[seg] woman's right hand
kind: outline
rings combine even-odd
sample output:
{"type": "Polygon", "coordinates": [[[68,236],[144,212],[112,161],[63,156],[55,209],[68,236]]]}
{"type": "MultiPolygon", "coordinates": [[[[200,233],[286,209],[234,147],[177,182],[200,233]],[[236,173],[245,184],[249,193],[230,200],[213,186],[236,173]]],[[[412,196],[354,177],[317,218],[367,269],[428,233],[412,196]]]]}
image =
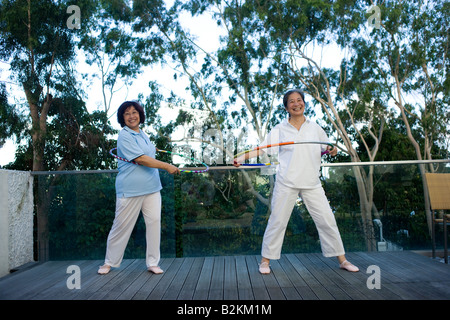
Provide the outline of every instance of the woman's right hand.
{"type": "Polygon", "coordinates": [[[241,163],[245,161],[245,160],[244,156],[240,156],[240,157],[234,159],[234,161],[233,165],[236,167],[240,167],[241,163]]]}
{"type": "Polygon", "coordinates": [[[167,164],[167,167],[165,169],[168,173],[173,174],[179,174],[180,172],[179,168],[173,165],[169,164],[167,164]]]}

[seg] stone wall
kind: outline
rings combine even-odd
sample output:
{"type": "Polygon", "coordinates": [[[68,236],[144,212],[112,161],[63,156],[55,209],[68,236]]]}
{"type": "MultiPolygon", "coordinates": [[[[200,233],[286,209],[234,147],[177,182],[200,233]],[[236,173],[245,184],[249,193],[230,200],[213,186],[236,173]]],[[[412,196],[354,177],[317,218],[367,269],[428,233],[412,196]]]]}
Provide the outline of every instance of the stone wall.
{"type": "Polygon", "coordinates": [[[0,277],[8,274],[11,270],[27,263],[33,261],[33,179],[30,172],[4,170],[0,170],[0,277]]]}

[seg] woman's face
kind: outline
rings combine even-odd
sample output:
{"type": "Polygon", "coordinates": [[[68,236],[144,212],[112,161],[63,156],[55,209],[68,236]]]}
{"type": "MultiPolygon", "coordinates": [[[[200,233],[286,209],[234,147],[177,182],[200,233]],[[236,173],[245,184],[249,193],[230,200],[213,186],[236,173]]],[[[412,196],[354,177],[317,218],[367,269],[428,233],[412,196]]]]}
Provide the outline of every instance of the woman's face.
{"type": "Polygon", "coordinates": [[[140,119],[139,113],[135,108],[134,106],[129,106],[125,111],[123,115],[124,121],[126,126],[133,130],[138,131],[139,131],[140,119]]]}
{"type": "Polygon", "coordinates": [[[293,93],[289,95],[287,102],[286,111],[289,113],[291,117],[296,116],[302,116],[304,112],[305,108],[305,105],[301,95],[297,92],[293,92],[293,93]]]}

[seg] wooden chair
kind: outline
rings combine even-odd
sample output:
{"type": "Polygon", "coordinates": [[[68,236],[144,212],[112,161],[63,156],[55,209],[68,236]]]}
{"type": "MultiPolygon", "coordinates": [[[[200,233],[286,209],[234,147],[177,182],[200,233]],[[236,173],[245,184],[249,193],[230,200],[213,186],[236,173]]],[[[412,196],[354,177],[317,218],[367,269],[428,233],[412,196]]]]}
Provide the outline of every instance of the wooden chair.
{"type": "Polygon", "coordinates": [[[444,238],[444,255],[445,263],[448,263],[447,232],[447,224],[450,223],[450,214],[444,212],[442,218],[438,217],[435,211],[438,210],[446,210],[450,209],[450,173],[426,173],[426,178],[428,189],[432,214],[432,234],[433,258],[435,258],[436,245],[435,244],[435,225],[441,223],[443,224],[444,238]]]}

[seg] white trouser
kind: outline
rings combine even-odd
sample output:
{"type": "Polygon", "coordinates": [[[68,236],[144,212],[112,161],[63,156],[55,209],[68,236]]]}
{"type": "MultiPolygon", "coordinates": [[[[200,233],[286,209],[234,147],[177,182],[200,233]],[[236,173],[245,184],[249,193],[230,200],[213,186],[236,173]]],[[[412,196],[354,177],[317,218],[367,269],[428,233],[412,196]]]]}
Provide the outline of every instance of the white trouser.
{"type": "Polygon", "coordinates": [[[264,236],[262,247],[262,256],[268,259],[279,259],[280,256],[286,228],[288,223],[297,198],[300,196],[304,202],[308,211],[312,218],[318,231],[322,252],[325,257],[339,256],[345,254],[344,248],[334,215],[330,207],[324,191],[322,187],[311,189],[296,189],[288,187],[276,182],[273,193],[271,208],[271,212],[264,236]]]}
{"type": "Polygon", "coordinates": [[[148,195],[133,197],[116,199],[116,211],[114,221],[108,237],[105,263],[113,267],[119,267],[122,261],[126,247],[140,212],[142,211],[144,217],[146,228],[146,263],[147,267],[158,265],[160,258],[160,235],[161,229],[160,225],[161,217],[161,196],[159,191],[148,195]]]}

